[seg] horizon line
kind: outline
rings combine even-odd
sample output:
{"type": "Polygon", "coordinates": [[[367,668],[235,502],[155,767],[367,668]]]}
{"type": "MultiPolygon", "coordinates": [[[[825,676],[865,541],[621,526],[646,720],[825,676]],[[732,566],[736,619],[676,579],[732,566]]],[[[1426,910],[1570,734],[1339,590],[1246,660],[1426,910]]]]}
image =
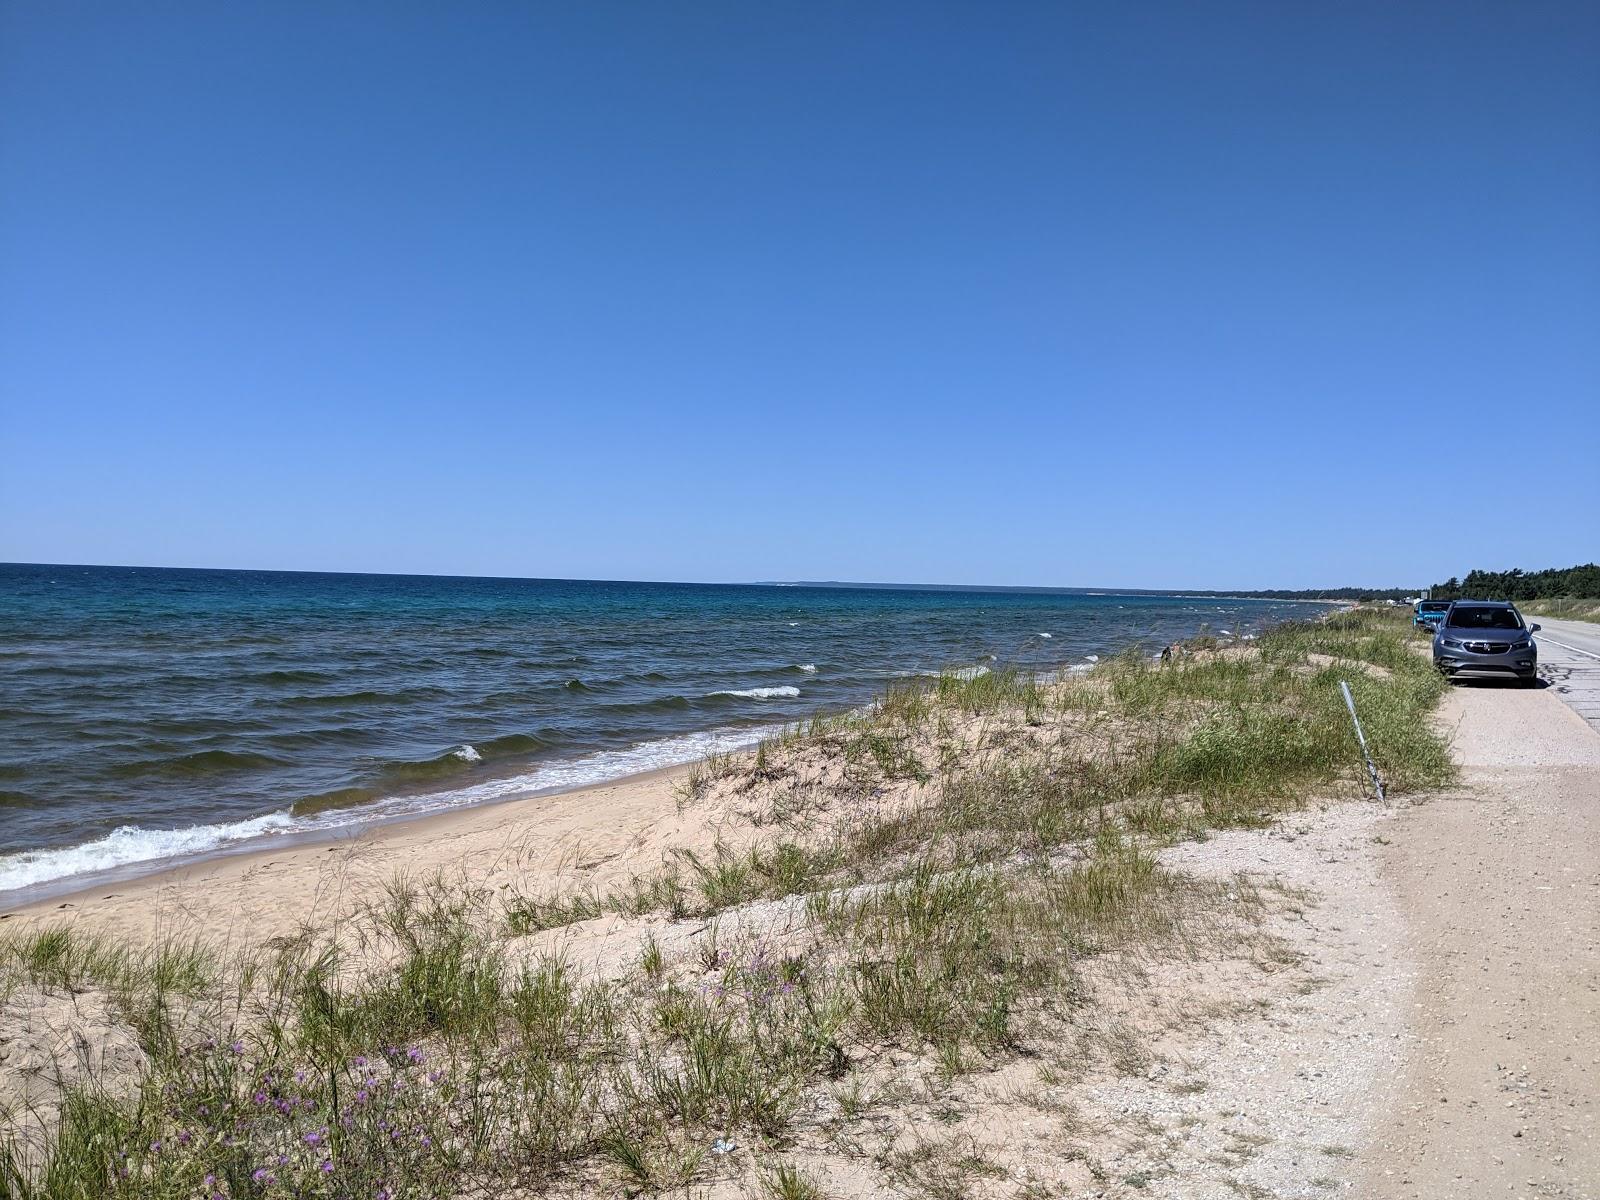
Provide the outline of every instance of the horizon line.
{"type": "Polygon", "coordinates": [[[186,566],[134,563],[65,563],[8,561],[0,561],[0,567],[278,574],[380,577],[385,578],[464,579],[511,582],[597,583],[719,587],[785,587],[878,590],[914,590],[1023,591],[1130,595],[1151,594],[1168,595],[1201,594],[1224,598],[1231,594],[1282,592],[1299,593],[1310,600],[1317,591],[1358,590],[1376,592],[1418,591],[1411,587],[1377,586],[1342,584],[1330,588],[1304,587],[1140,587],[1097,585],[945,583],[887,581],[744,579],[740,580],[629,579],[625,578],[480,574],[416,571],[349,571],[297,568],[186,566]]]}

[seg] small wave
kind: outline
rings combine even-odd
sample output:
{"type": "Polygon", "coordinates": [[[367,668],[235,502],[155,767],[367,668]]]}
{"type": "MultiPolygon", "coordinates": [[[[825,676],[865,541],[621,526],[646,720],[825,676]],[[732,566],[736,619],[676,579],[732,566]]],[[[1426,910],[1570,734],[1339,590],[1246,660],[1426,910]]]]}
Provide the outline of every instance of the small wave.
{"type": "Polygon", "coordinates": [[[415,782],[421,782],[464,771],[474,764],[481,762],[481,754],[471,745],[462,745],[430,759],[411,761],[394,761],[383,764],[379,770],[379,777],[386,783],[399,786],[415,782]]]}
{"type": "Polygon", "coordinates": [[[486,760],[515,756],[532,754],[548,748],[552,743],[542,737],[532,734],[514,733],[483,741],[475,744],[477,752],[486,760]]]}
{"type": "Polygon", "coordinates": [[[815,663],[794,664],[790,669],[807,674],[815,674],[818,669],[815,663]]]}
{"type": "Polygon", "coordinates": [[[707,693],[708,697],[726,697],[756,699],[795,698],[801,695],[800,689],[792,686],[760,687],[745,689],[724,690],[707,693]]]}
{"type": "Polygon", "coordinates": [[[275,702],[288,707],[344,707],[375,704],[394,704],[410,702],[439,695],[443,689],[433,688],[417,688],[399,691],[364,690],[344,693],[303,695],[283,697],[275,702]]]}
{"type": "Polygon", "coordinates": [[[273,684],[306,683],[319,683],[332,681],[336,676],[327,672],[305,669],[277,669],[257,673],[248,677],[248,681],[273,684]]]}
{"type": "Polygon", "coordinates": [[[206,750],[160,759],[149,759],[109,767],[106,772],[114,777],[135,777],[148,775],[195,776],[286,765],[284,760],[260,753],[219,750],[206,750]]]}
{"type": "Polygon", "coordinates": [[[940,673],[943,676],[962,681],[970,681],[981,677],[990,674],[992,670],[987,666],[980,665],[971,667],[959,668],[940,673]]]}
{"type": "Polygon", "coordinates": [[[74,876],[209,852],[228,845],[291,829],[293,822],[288,813],[280,812],[236,823],[199,825],[173,830],[153,830],[125,825],[98,839],[65,849],[27,851],[0,857],[0,893],[74,876]]]}
{"type": "Polygon", "coordinates": [[[372,788],[358,787],[346,787],[324,793],[307,796],[296,801],[289,810],[292,817],[304,817],[325,812],[370,804],[382,798],[382,793],[372,788]]]}
{"type": "Polygon", "coordinates": [[[1091,654],[1085,656],[1085,661],[1089,663],[1096,663],[1101,660],[1098,655],[1091,654]]]}
{"type": "Polygon", "coordinates": [[[599,714],[614,717],[626,714],[630,715],[680,711],[692,707],[692,701],[683,695],[673,694],[644,700],[618,702],[595,706],[599,714]]]}
{"type": "Polygon", "coordinates": [[[1049,632],[1040,632],[1036,635],[1042,639],[1051,639],[1054,635],[1049,632]]]}

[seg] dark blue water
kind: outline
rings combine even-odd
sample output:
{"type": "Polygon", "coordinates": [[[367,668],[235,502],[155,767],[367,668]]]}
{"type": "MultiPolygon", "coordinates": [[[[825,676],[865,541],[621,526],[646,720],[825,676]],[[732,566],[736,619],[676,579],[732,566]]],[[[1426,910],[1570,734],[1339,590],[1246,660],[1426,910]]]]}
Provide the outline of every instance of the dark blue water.
{"type": "Polygon", "coordinates": [[[996,663],[1049,671],[1140,642],[1153,647],[1208,626],[1242,632],[1309,611],[1303,604],[1065,593],[727,586],[0,565],[0,891],[247,844],[255,840],[573,786],[698,757],[815,711],[859,705],[895,676],[996,663]]]}

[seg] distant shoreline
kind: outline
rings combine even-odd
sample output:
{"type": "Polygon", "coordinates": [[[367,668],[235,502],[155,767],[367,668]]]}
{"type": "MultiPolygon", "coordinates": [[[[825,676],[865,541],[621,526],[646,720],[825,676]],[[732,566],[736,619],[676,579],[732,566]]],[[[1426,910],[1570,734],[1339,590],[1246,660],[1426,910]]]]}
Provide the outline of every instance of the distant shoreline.
{"type": "Polygon", "coordinates": [[[1360,594],[1343,596],[1301,591],[1187,591],[1159,589],[1058,587],[1029,585],[987,585],[876,583],[841,581],[757,581],[746,586],[876,591],[995,593],[1132,598],[1162,597],[1195,600],[1213,600],[1217,599],[1306,603],[1357,603],[1364,597],[1374,601],[1405,598],[1417,593],[1417,589],[1339,589],[1360,594]]]}

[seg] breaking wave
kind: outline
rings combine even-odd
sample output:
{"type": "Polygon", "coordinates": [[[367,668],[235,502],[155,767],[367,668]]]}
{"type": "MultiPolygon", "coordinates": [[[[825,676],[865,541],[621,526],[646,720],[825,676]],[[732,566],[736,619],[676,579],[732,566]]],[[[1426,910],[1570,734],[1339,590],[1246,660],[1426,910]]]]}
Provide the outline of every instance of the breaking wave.
{"type": "Polygon", "coordinates": [[[153,830],[123,825],[103,837],[69,848],[27,851],[0,857],[0,892],[26,887],[77,875],[106,872],[120,868],[206,853],[234,844],[289,830],[294,824],[289,814],[279,812],[241,822],[197,825],[175,830],[153,830]]]}

